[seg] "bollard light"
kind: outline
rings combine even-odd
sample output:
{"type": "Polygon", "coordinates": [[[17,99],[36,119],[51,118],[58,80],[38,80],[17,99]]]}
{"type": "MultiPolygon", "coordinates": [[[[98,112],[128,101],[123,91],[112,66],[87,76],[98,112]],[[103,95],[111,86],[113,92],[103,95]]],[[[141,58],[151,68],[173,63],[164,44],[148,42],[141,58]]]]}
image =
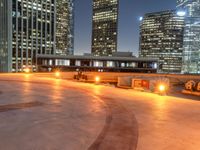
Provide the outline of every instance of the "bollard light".
{"type": "Polygon", "coordinates": [[[60,72],[58,70],[56,73],[55,71],[55,76],[58,77],[60,77],[60,72]]]}
{"type": "Polygon", "coordinates": [[[160,84],[159,87],[159,91],[162,93],[166,91],[166,86],[164,84],[160,84]]]}
{"type": "Polygon", "coordinates": [[[167,93],[168,87],[165,83],[160,83],[158,84],[157,84],[156,88],[156,92],[161,95],[165,95],[167,93]]]}
{"type": "Polygon", "coordinates": [[[95,81],[96,83],[100,82],[100,77],[98,76],[95,77],[95,81]]]}
{"type": "Polygon", "coordinates": [[[24,71],[26,73],[30,73],[30,69],[29,68],[25,68],[24,71]]]}

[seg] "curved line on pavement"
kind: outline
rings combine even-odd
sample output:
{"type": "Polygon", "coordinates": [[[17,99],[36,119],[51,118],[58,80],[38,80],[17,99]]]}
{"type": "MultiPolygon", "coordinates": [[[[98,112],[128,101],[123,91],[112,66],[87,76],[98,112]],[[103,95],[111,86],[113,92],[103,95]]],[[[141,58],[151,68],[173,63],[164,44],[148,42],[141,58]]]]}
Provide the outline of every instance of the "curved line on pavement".
{"type": "MultiPolygon", "coordinates": [[[[104,97],[99,95],[91,94],[91,92],[85,89],[77,88],[74,90],[78,90],[83,92],[91,96],[93,96],[103,102],[105,107],[106,107],[106,117],[105,124],[102,130],[95,141],[91,145],[88,149],[89,150],[135,150],[137,149],[138,137],[139,132],[138,129],[138,124],[136,119],[134,115],[130,112],[121,104],[114,99],[108,97],[104,97]]],[[[19,82],[27,82],[37,84],[49,85],[53,85],[52,83],[42,82],[33,81],[15,80],[0,80],[0,81],[19,82]]],[[[71,88],[68,86],[60,85],[65,88],[71,88]]]]}
{"type": "Polygon", "coordinates": [[[139,132],[138,129],[138,124],[136,119],[134,115],[128,111],[125,107],[120,104],[114,99],[106,97],[99,96],[101,100],[105,102],[107,107],[107,113],[105,125],[101,132],[97,138],[94,142],[88,149],[89,150],[135,150],[137,149],[138,137],[139,132]]]}

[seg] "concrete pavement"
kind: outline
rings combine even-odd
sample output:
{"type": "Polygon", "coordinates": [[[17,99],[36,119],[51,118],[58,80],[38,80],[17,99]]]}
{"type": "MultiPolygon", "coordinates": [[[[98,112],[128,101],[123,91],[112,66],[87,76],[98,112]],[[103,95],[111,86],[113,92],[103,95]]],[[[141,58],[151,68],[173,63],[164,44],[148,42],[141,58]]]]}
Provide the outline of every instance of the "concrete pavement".
{"type": "Polygon", "coordinates": [[[0,149],[7,150],[91,150],[132,150],[136,149],[141,150],[198,150],[200,146],[199,138],[200,136],[200,102],[185,98],[180,98],[167,96],[163,97],[155,94],[139,92],[131,90],[125,90],[107,86],[88,84],[49,78],[42,78],[32,75],[0,75],[0,149]]]}

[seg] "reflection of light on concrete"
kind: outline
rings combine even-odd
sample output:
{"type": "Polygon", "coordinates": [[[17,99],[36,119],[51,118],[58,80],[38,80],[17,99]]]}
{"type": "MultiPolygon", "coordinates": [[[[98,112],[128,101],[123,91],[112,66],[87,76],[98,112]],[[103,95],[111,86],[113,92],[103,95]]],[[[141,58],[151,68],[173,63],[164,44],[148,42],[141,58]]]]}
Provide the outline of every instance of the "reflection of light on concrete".
{"type": "Polygon", "coordinates": [[[56,79],[57,78],[61,77],[60,76],[60,72],[59,71],[55,72],[56,79]]]}
{"type": "MultiPolygon", "coordinates": [[[[105,102],[102,100],[100,96],[101,96],[102,92],[102,87],[97,85],[93,85],[93,93],[92,91],[93,95],[92,93],[93,100],[92,98],[93,103],[91,103],[90,109],[94,110],[92,111],[96,113],[98,112],[101,112],[102,114],[102,106],[106,106],[105,102]]],[[[104,109],[103,111],[105,111],[104,109]]],[[[104,108],[105,110],[105,107],[104,108]]]]}
{"type": "Polygon", "coordinates": [[[156,96],[160,98],[157,98],[156,103],[157,108],[162,110],[166,108],[167,107],[166,102],[166,101],[165,97],[161,96],[156,96]]]}
{"type": "Polygon", "coordinates": [[[100,95],[101,93],[101,86],[95,85],[93,85],[94,89],[93,87],[94,91],[94,92],[96,95],[100,95]]]}
{"type": "Polygon", "coordinates": [[[54,81],[54,85],[52,91],[52,95],[50,95],[52,99],[53,103],[60,103],[62,98],[62,96],[61,91],[65,89],[62,89],[61,86],[61,80],[59,79],[55,79],[54,81]]]}
{"type": "Polygon", "coordinates": [[[29,82],[25,82],[23,83],[24,87],[23,94],[26,95],[30,96],[31,94],[31,89],[30,91],[31,86],[29,82]]]}
{"type": "Polygon", "coordinates": [[[59,87],[60,87],[61,80],[59,79],[57,80],[53,80],[55,81],[55,85],[59,87]]]}
{"type": "Polygon", "coordinates": [[[162,96],[155,95],[155,101],[152,101],[156,104],[154,104],[155,108],[155,114],[154,114],[158,120],[166,120],[168,118],[167,111],[169,108],[169,107],[166,97],[162,96]]]}
{"type": "Polygon", "coordinates": [[[27,81],[31,80],[30,79],[30,76],[32,75],[28,74],[24,74],[26,82],[27,81]]]}

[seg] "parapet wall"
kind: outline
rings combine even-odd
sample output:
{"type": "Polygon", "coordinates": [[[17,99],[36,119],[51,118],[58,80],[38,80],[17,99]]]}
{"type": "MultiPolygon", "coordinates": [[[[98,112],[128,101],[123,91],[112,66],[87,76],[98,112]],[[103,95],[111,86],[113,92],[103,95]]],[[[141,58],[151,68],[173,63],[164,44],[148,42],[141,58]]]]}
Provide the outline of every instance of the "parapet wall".
{"type": "MultiPolygon", "coordinates": [[[[83,72],[84,75],[88,75],[87,76],[88,81],[94,81],[96,76],[100,77],[101,81],[104,82],[117,82],[118,78],[118,77],[129,76],[140,78],[141,77],[149,77],[147,78],[154,77],[165,77],[169,78],[171,83],[183,83],[188,81],[189,80],[200,81],[200,75],[185,75],[167,74],[156,74],[132,73],[122,73],[118,72],[114,73],[106,72],[83,72]]],[[[65,79],[67,79],[72,80],[77,73],[78,72],[61,72],[60,74],[60,78],[65,79]]],[[[55,78],[55,73],[37,73],[34,75],[42,77],[46,77],[55,78]]]]}

